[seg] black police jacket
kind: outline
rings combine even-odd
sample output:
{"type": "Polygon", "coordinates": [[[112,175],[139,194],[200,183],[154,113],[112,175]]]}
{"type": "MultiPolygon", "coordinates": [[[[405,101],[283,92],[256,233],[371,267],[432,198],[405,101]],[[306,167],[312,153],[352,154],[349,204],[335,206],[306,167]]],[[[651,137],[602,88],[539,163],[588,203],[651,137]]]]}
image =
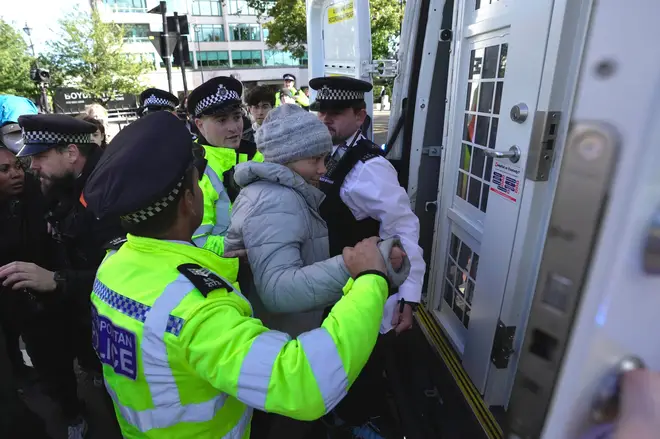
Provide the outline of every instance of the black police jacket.
{"type": "Polygon", "coordinates": [[[100,148],[93,151],[87,159],[82,173],[69,187],[51,194],[51,207],[47,219],[53,230],[53,237],[57,243],[58,277],[62,278],[58,286],[59,292],[63,297],[69,297],[73,295],[84,300],[89,299],[97,269],[106,254],[106,250],[112,241],[125,236],[119,218],[114,218],[99,220],[89,211],[85,207],[81,196],[86,181],[101,157],[103,152],[100,148]]]}
{"type": "MultiPolygon", "coordinates": [[[[56,264],[54,258],[54,243],[47,231],[46,214],[46,201],[41,192],[40,184],[34,176],[26,174],[23,192],[19,195],[6,199],[0,200],[0,266],[16,261],[30,262],[52,271],[56,264]]],[[[11,287],[3,287],[0,283],[0,306],[7,309],[0,310],[1,315],[5,310],[13,314],[20,320],[26,316],[22,312],[36,307],[35,297],[21,292],[11,291],[11,287]],[[32,305],[29,309],[20,305],[32,305]],[[19,311],[21,315],[15,315],[19,311]]]]}

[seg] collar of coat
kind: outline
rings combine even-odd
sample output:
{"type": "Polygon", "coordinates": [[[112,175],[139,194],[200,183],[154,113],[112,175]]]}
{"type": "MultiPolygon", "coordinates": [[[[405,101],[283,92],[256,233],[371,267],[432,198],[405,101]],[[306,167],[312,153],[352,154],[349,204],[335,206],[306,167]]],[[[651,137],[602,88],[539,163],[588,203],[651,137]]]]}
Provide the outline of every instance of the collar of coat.
{"type": "Polygon", "coordinates": [[[307,183],[301,176],[290,169],[286,166],[274,163],[249,161],[236,165],[235,170],[234,179],[239,186],[245,187],[258,181],[266,181],[283,186],[291,188],[301,194],[311,208],[317,212],[325,196],[321,190],[307,183]]]}

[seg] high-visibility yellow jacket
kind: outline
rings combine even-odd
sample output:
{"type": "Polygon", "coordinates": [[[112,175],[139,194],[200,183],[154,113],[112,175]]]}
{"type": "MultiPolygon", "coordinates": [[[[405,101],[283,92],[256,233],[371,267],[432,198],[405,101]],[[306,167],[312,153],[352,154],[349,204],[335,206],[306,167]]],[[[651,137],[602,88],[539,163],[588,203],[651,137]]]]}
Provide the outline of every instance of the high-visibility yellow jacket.
{"type": "MultiPolygon", "coordinates": [[[[227,187],[231,182],[225,185],[225,176],[231,171],[237,163],[248,161],[250,155],[230,148],[202,145],[207,162],[207,166],[203,177],[199,183],[204,199],[204,212],[202,222],[193,235],[193,241],[198,247],[202,247],[221,256],[224,252],[224,236],[229,226],[233,199],[227,191],[227,187]]],[[[238,271],[238,259],[225,259],[226,269],[222,271],[228,279],[235,282],[238,271]]],[[[263,155],[257,151],[252,160],[263,162],[263,155]]]]}
{"type": "MultiPolygon", "coordinates": [[[[301,90],[296,90],[295,88],[291,88],[291,92],[294,99],[299,106],[308,107],[310,106],[309,99],[305,93],[301,90]]],[[[279,107],[281,104],[281,92],[278,91],[276,94],[276,98],[275,107],[279,107]]]]}
{"type": "Polygon", "coordinates": [[[291,340],[287,334],[270,330],[253,317],[250,303],[218,272],[223,266],[217,255],[186,243],[138,237],[128,234],[126,243],[116,252],[110,252],[99,268],[91,297],[95,348],[102,362],[106,386],[113,401],[123,436],[130,439],[139,438],[249,439],[252,408],[277,413],[300,420],[315,420],[333,408],[344,396],[366,362],[376,341],[388,288],[387,281],[378,274],[365,274],[349,281],[344,290],[345,294],[320,327],[291,340]]]}

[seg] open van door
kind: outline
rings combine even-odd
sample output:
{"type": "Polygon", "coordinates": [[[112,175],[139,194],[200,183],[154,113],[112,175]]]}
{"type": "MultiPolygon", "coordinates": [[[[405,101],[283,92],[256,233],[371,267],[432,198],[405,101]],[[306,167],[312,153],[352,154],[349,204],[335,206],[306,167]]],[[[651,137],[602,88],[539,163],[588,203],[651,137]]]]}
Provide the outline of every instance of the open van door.
{"type": "MultiPolygon", "coordinates": [[[[369,2],[365,0],[307,0],[307,35],[309,62],[309,74],[311,78],[326,76],[348,76],[372,83],[372,73],[374,69],[372,60],[371,29],[369,2]]],[[[365,95],[365,100],[367,105],[368,123],[373,119],[373,91],[365,95]]],[[[373,140],[372,129],[373,123],[369,123],[363,134],[373,140]]],[[[316,92],[310,89],[311,102],[316,98],[316,92]]]]}

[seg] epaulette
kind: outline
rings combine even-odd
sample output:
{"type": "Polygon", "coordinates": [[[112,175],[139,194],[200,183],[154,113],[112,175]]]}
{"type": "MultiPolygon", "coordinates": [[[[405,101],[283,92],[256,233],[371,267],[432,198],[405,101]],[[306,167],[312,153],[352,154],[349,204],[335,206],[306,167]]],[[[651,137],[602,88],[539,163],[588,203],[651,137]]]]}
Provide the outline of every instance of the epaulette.
{"type": "Polygon", "coordinates": [[[363,152],[360,161],[365,162],[374,158],[384,156],[384,152],[378,145],[371,141],[365,138],[358,140],[356,146],[360,147],[363,152]]]}
{"type": "Polygon", "coordinates": [[[117,237],[105,243],[102,250],[119,250],[120,247],[127,241],[126,237],[120,236],[122,237],[117,237]]]}
{"type": "Polygon", "coordinates": [[[210,270],[197,264],[190,263],[177,266],[178,271],[186,277],[200,292],[206,298],[210,292],[219,289],[225,289],[229,292],[235,291],[233,287],[232,287],[230,282],[210,270]]]}

